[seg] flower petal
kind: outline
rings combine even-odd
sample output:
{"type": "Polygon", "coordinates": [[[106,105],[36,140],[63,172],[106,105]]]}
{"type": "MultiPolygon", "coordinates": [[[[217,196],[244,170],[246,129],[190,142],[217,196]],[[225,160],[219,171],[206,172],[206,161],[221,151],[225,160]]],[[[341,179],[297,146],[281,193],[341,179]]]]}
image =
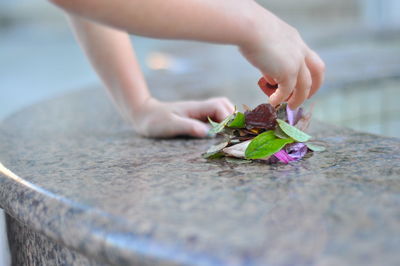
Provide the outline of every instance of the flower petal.
{"type": "Polygon", "coordinates": [[[305,156],[308,150],[307,146],[303,143],[293,143],[285,146],[285,150],[291,158],[292,158],[297,161],[298,160],[305,156]]]}
{"type": "Polygon", "coordinates": [[[294,159],[283,149],[273,155],[280,160],[282,162],[286,164],[287,164],[291,161],[296,160],[294,159]]]}
{"type": "Polygon", "coordinates": [[[291,110],[289,107],[289,105],[287,105],[286,108],[288,123],[293,126],[297,124],[297,123],[303,116],[303,108],[301,108],[301,107],[294,110],[291,110]]]}

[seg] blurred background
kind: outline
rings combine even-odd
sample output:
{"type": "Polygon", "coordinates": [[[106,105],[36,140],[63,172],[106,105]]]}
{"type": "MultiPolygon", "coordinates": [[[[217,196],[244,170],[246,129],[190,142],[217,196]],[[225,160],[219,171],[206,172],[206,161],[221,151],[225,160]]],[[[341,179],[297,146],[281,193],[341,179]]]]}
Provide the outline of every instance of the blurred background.
{"type": "MultiPolygon", "coordinates": [[[[307,43],[319,53],[327,64],[326,81],[320,92],[307,105],[314,105],[314,117],[336,125],[387,136],[400,137],[400,0],[338,0],[334,1],[316,0],[264,0],[259,2],[298,29],[307,43]]],[[[63,13],[46,1],[32,0],[0,0],[0,121],[12,113],[26,106],[76,90],[93,87],[101,87],[100,83],[74,39],[63,13]]],[[[133,41],[144,72],[150,81],[150,88],[155,96],[163,100],[190,99],[198,99],[220,95],[228,96],[238,106],[244,103],[252,107],[267,100],[256,85],[260,74],[242,58],[235,47],[206,44],[192,42],[156,40],[133,36],[133,41]],[[164,89],[172,86],[177,89],[173,90],[164,89]]],[[[0,216],[0,259],[7,260],[3,220],[0,216]]]]}
{"type": "MultiPolygon", "coordinates": [[[[259,2],[298,29],[307,43],[318,52],[327,64],[326,81],[322,89],[311,102],[315,104],[314,117],[334,124],[381,135],[400,137],[399,99],[400,93],[400,1],[392,0],[340,0],[334,1],[312,0],[263,0],[259,2]]],[[[74,39],[63,13],[46,1],[32,0],[0,0],[0,120],[15,111],[25,106],[72,91],[88,87],[100,87],[100,83],[74,39]]],[[[161,99],[170,100],[180,98],[203,98],[222,94],[230,98],[239,106],[243,103],[254,106],[266,100],[255,85],[260,73],[243,60],[235,47],[204,44],[191,42],[156,40],[139,37],[132,38],[145,75],[151,79],[150,86],[154,94],[161,99]],[[178,93],[162,89],[167,83],[179,87],[178,93]]]]}

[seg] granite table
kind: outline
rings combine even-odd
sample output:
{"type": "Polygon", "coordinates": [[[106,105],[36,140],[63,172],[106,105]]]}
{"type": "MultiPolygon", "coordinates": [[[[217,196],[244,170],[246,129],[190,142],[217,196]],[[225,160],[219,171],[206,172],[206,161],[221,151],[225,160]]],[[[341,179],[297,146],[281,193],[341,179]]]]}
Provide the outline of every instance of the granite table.
{"type": "Polygon", "coordinates": [[[317,139],[327,144],[327,150],[296,163],[272,165],[258,163],[242,164],[225,160],[207,161],[200,156],[216,139],[148,139],[135,135],[130,126],[123,122],[101,90],[91,88],[24,109],[5,120],[0,127],[0,205],[7,213],[8,234],[14,265],[311,265],[400,265],[400,140],[362,133],[314,122],[310,133],[317,139]]]}

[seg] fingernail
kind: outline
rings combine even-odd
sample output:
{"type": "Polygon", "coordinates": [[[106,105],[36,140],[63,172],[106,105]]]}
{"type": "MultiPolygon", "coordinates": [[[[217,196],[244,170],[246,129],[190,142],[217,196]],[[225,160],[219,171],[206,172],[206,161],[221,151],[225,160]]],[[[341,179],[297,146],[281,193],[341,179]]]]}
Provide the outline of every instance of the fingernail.
{"type": "Polygon", "coordinates": [[[205,133],[206,131],[205,137],[209,138],[213,138],[217,135],[211,131],[211,127],[207,125],[206,127],[205,125],[205,133]]]}
{"type": "Polygon", "coordinates": [[[209,130],[208,129],[206,136],[208,138],[213,138],[217,135],[214,133],[213,133],[209,130]]]}
{"type": "Polygon", "coordinates": [[[200,125],[196,127],[196,132],[199,137],[210,137],[214,134],[212,133],[210,133],[210,127],[209,127],[205,125],[203,126],[200,125]]]}

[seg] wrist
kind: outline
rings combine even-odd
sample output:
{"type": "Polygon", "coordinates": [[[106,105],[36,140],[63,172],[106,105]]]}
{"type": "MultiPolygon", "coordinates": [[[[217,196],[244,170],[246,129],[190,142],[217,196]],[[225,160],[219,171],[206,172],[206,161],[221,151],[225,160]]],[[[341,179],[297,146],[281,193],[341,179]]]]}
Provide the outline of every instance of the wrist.
{"type": "Polygon", "coordinates": [[[135,107],[135,108],[130,110],[129,119],[135,131],[139,134],[147,137],[152,136],[152,131],[166,120],[161,117],[166,114],[165,105],[161,102],[154,98],[150,96],[150,97],[146,99],[135,107]]]}
{"type": "Polygon", "coordinates": [[[237,44],[240,50],[244,51],[257,50],[265,41],[273,42],[274,33],[278,27],[279,23],[279,19],[272,13],[258,4],[254,0],[253,2],[251,12],[245,15],[246,19],[244,19],[246,25],[239,41],[237,44]]]}
{"type": "Polygon", "coordinates": [[[135,87],[131,85],[125,86],[119,84],[115,84],[112,86],[107,86],[108,90],[112,97],[113,101],[117,107],[123,117],[129,122],[135,125],[140,118],[140,116],[144,114],[146,107],[150,101],[154,100],[148,91],[147,87],[135,87]]]}

